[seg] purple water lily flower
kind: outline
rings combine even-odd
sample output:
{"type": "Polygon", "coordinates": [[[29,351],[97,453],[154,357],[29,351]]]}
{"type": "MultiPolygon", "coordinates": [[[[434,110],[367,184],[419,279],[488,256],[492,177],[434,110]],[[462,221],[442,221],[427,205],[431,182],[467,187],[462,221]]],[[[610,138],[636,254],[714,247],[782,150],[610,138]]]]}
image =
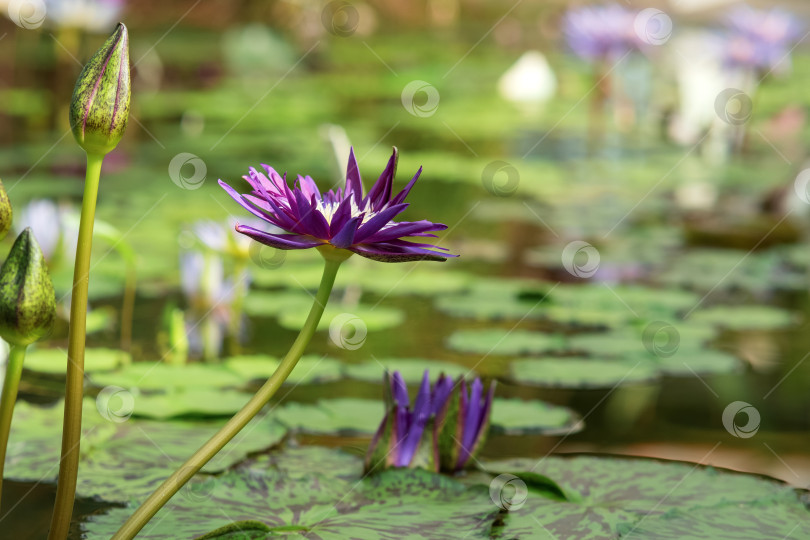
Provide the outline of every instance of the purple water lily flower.
{"type": "Polygon", "coordinates": [[[728,39],[726,62],[733,67],[744,67],[762,70],[775,70],[782,64],[789,66],[791,47],[801,36],[803,25],[790,13],[781,9],[759,10],[746,6],[740,6],[729,13],[726,19],[730,32],[728,39]]]}
{"type": "Polygon", "coordinates": [[[454,256],[445,249],[431,244],[408,241],[406,237],[437,237],[433,232],[446,229],[446,225],[428,221],[402,222],[392,220],[408,206],[404,201],[420,175],[421,168],[401,192],[392,197],[392,190],[398,155],[396,147],[385,169],[369,192],[364,197],[362,183],[354,153],[350,152],[344,188],[321,193],[311,176],[299,176],[292,190],[286,182],[286,172],[283,178],[272,167],[263,164],[266,175],[252,167],[244,177],[254,190],[250,193],[242,195],[220,179],[219,184],[242,206],[261,220],[284,230],[287,234],[263,231],[248,225],[238,224],[235,230],[257,241],[275,248],[287,250],[330,247],[353,252],[370,259],[388,262],[423,260],[443,261],[454,256]]]}
{"type": "Polygon", "coordinates": [[[390,388],[393,399],[393,406],[385,415],[381,424],[370,445],[366,460],[366,469],[372,469],[383,464],[388,467],[407,467],[423,465],[434,469],[438,469],[438,448],[433,437],[431,441],[428,460],[415,460],[422,445],[426,431],[430,437],[433,431],[426,429],[430,421],[439,411],[444,409],[452,391],[453,382],[442,373],[431,389],[429,373],[425,371],[416,399],[411,407],[406,384],[399,372],[394,372],[390,379],[390,388]]]}
{"type": "Polygon", "coordinates": [[[440,466],[441,470],[449,472],[457,472],[466,468],[473,457],[480,449],[486,436],[495,389],[495,382],[491,383],[488,392],[484,395],[484,387],[480,379],[476,378],[471,384],[469,393],[466,381],[462,378],[456,385],[457,391],[442,410],[437,412],[436,420],[440,466]]]}
{"type": "Polygon", "coordinates": [[[584,7],[569,10],[563,18],[563,31],[568,45],[575,54],[588,61],[607,60],[616,59],[630,51],[639,49],[642,43],[635,31],[634,26],[636,13],[619,5],[612,5],[584,7]]]}

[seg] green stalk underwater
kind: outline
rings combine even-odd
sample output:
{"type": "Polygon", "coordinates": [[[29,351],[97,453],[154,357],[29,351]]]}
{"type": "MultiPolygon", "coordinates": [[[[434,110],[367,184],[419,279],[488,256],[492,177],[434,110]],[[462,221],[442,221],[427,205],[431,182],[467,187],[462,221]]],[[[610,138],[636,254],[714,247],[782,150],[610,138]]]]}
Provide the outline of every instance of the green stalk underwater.
{"type": "Polygon", "coordinates": [[[304,325],[289,351],[275,372],[240,411],[235,414],[227,423],[176,471],[153,492],[130,517],[113,537],[113,540],[131,540],[184,484],[212,458],[259,413],[262,408],[275,394],[290,374],[303,354],[316,330],[330,296],[338,269],[347,256],[336,250],[325,253],[325,266],[319,287],[314,301],[304,325]]]}

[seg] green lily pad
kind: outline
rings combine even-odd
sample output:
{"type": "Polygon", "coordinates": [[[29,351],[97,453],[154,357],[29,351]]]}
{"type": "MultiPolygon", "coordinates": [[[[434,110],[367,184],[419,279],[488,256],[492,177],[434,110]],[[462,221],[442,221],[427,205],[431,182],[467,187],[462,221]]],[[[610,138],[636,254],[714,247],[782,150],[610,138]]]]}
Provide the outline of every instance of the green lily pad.
{"type": "MultiPolygon", "coordinates": [[[[250,538],[267,538],[280,534],[296,534],[324,539],[373,538],[388,540],[403,538],[423,538],[450,539],[481,530],[482,522],[494,509],[483,489],[471,489],[457,480],[418,469],[389,470],[367,478],[361,478],[360,458],[354,458],[357,470],[352,480],[335,477],[327,464],[331,461],[328,454],[340,451],[323,449],[308,452],[308,472],[294,475],[286,469],[284,455],[297,453],[295,449],[284,450],[274,467],[262,469],[253,464],[248,475],[242,470],[230,471],[216,478],[203,479],[197,496],[177,496],[156,515],[148,531],[148,537],[155,539],[193,538],[209,533],[207,538],[246,538],[232,535],[234,524],[249,524],[250,538]],[[261,529],[259,522],[269,529],[264,536],[255,536],[261,529]]],[[[127,508],[116,508],[103,515],[92,515],[82,526],[88,539],[109,538],[132,511],[127,508]]]]}
{"type": "Polygon", "coordinates": [[[752,330],[756,329],[767,330],[788,326],[796,322],[793,314],[784,310],[767,306],[718,306],[694,312],[691,316],[692,321],[716,326],[732,330],[752,330]]]}
{"type": "Polygon", "coordinates": [[[652,381],[658,378],[658,368],[646,358],[637,361],[614,359],[568,357],[563,358],[530,359],[513,361],[510,366],[511,377],[516,383],[546,387],[577,388],[609,388],[621,384],[628,384],[652,381]]]}
{"type": "MultiPolygon", "coordinates": [[[[29,370],[43,373],[63,375],[66,371],[67,361],[67,351],[59,348],[46,349],[38,348],[27,352],[24,363],[24,367],[29,370]]],[[[88,348],[85,352],[85,359],[84,368],[87,373],[112,370],[131,364],[131,356],[126,352],[118,350],[101,348],[88,348]]]]}
{"type": "MultiPolygon", "coordinates": [[[[425,265],[402,263],[403,264],[381,266],[359,258],[352,258],[347,261],[336,279],[335,288],[357,287],[361,290],[375,293],[382,296],[411,294],[416,295],[429,295],[459,291],[467,287],[473,280],[471,275],[461,272],[432,269],[425,265]]],[[[315,291],[321,278],[323,263],[316,259],[309,263],[286,264],[281,268],[269,270],[256,269],[254,273],[254,282],[263,288],[278,287],[287,287],[295,290],[303,288],[315,291]]]]}
{"type": "MultiPolygon", "coordinates": [[[[312,355],[304,355],[284,383],[294,385],[301,384],[320,383],[334,381],[341,378],[341,363],[335,359],[312,355]]],[[[270,377],[276,370],[280,363],[278,359],[265,355],[241,355],[233,357],[226,358],[223,363],[226,368],[236,373],[245,381],[259,379],[264,380],[270,377]]]]}
{"type": "Polygon", "coordinates": [[[250,398],[249,394],[233,390],[204,388],[181,388],[165,393],[156,393],[140,394],[134,397],[134,406],[132,414],[136,416],[161,420],[183,416],[208,417],[231,416],[243,407],[250,398]]]}
{"type": "Polygon", "coordinates": [[[526,401],[521,399],[509,399],[497,398],[493,400],[490,422],[494,430],[503,432],[510,435],[517,435],[529,433],[542,433],[547,435],[558,434],[571,434],[582,430],[584,425],[579,415],[571,409],[537,400],[526,401]]]}
{"type": "MultiPolygon", "coordinates": [[[[196,449],[209,439],[227,421],[154,421],[128,418],[126,412],[112,410],[106,415],[115,421],[110,421],[99,412],[96,400],[86,398],[83,407],[83,434],[77,493],[85,497],[95,497],[110,502],[123,502],[144,498],[196,449]]],[[[51,407],[38,407],[22,402],[17,405],[11,434],[5,474],[7,478],[34,481],[53,481],[59,472],[54,463],[60,452],[63,405],[61,402],[51,407]]],[[[244,460],[248,454],[274,446],[285,436],[287,430],[272,418],[260,416],[249,423],[241,434],[204,466],[203,471],[211,473],[220,472],[244,460]]],[[[137,405],[137,396],[132,403],[137,405]]]]}
{"type": "Polygon", "coordinates": [[[732,373],[742,371],[743,363],[735,356],[716,350],[693,351],[688,351],[684,353],[680,351],[671,357],[658,360],[658,367],[663,374],[674,376],[686,376],[721,373],[732,373]]]}
{"type": "Polygon", "coordinates": [[[257,317],[274,317],[286,311],[302,311],[306,314],[313,303],[313,297],[303,290],[285,290],[283,291],[253,291],[245,297],[243,308],[246,314],[257,317]]]}
{"type": "Polygon", "coordinates": [[[137,362],[121,370],[110,372],[90,374],[90,381],[97,386],[118,386],[131,389],[150,390],[165,390],[195,387],[219,388],[243,385],[246,381],[237,374],[221,365],[202,364],[173,365],[160,362],[137,362]]]}
{"type": "Polygon", "coordinates": [[[448,348],[460,352],[481,354],[508,355],[537,354],[566,350],[565,340],[563,336],[523,330],[495,329],[483,329],[481,330],[464,330],[458,331],[451,335],[447,342],[448,348]]]}
{"type": "Polygon", "coordinates": [[[802,538],[810,538],[810,522],[808,521],[807,510],[797,503],[795,495],[786,492],[773,497],[769,500],[741,505],[732,504],[722,505],[718,508],[677,509],[639,521],[623,538],[659,540],[700,540],[710,538],[714,540],[759,540],[765,538],[797,539],[802,538]]]}
{"type": "Polygon", "coordinates": [[[776,509],[804,519],[803,526],[810,522],[807,510],[803,508],[793,489],[779,482],[687,463],[585,456],[569,457],[551,457],[540,460],[520,459],[485,464],[485,468],[492,473],[506,473],[520,477],[523,471],[542,475],[553,479],[562,490],[567,500],[557,501],[535,496],[531,492],[521,491],[523,504],[515,505],[504,517],[499,534],[507,538],[541,537],[545,534],[554,537],[593,539],[614,538],[778,538],[777,532],[789,531],[799,520],[789,524],[772,522],[766,515],[776,509]],[[705,533],[706,523],[695,522],[691,524],[685,518],[696,512],[705,512],[707,517],[713,514],[718,523],[729,523],[743,509],[768,524],[759,527],[755,536],[714,535],[705,533]],[[668,521],[671,516],[681,514],[683,518],[678,525],[679,536],[647,536],[641,531],[668,521]]]}
{"type": "MultiPolygon", "coordinates": [[[[354,328],[358,325],[364,326],[367,331],[380,331],[398,327],[405,319],[405,315],[401,310],[383,306],[370,306],[360,305],[344,307],[338,304],[328,304],[318,325],[318,330],[328,330],[335,324],[343,325],[348,324],[354,328]]],[[[291,310],[280,313],[278,320],[279,324],[286,329],[299,331],[302,327],[308,315],[309,309],[304,310],[291,310]]]]}
{"type": "Polygon", "coordinates": [[[418,384],[422,380],[425,370],[429,370],[431,378],[436,378],[441,372],[454,379],[460,376],[471,378],[475,377],[475,372],[458,364],[425,359],[399,358],[388,358],[356,364],[345,365],[344,371],[347,376],[356,379],[374,382],[382,382],[386,368],[391,372],[398,371],[407,384],[418,384]]]}
{"type": "MultiPolygon", "coordinates": [[[[278,420],[290,428],[308,433],[323,434],[351,433],[356,434],[373,434],[377,430],[385,412],[383,403],[377,400],[346,398],[320,400],[317,404],[287,403],[275,410],[278,420]]],[[[491,425],[496,430],[510,434],[529,433],[544,433],[553,434],[579,431],[582,428],[578,414],[567,408],[535,400],[530,401],[495,398],[492,407],[491,425]]]]}
{"type": "MultiPolygon", "coordinates": [[[[453,539],[466,536],[472,538],[576,538],[600,540],[605,538],[718,539],[807,537],[810,514],[792,487],[769,479],[680,462],[584,456],[562,457],[552,456],[540,460],[518,459],[484,463],[485,473],[474,473],[454,478],[417,469],[393,469],[363,478],[362,459],[331,448],[289,448],[274,452],[218,476],[197,475],[190,489],[181,490],[155,517],[146,533],[150,539],[192,538],[208,534],[207,538],[238,538],[237,529],[249,531],[247,538],[270,538],[280,534],[295,534],[325,539],[368,538],[391,540],[402,538],[453,539]]],[[[111,508],[104,514],[90,515],[81,526],[88,539],[109,538],[132,512],[132,508],[111,508]]]]}
{"type": "Polygon", "coordinates": [[[275,410],[278,420],[291,429],[311,433],[330,434],[344,432],[370,434],[375,432],[383,418],[384,412],[384,405],[382,401],[376,400],[349,398],[338,398],[334,399],[322,400],[315,404],[308,404],[293,402],[287,403],[275,410]]]}

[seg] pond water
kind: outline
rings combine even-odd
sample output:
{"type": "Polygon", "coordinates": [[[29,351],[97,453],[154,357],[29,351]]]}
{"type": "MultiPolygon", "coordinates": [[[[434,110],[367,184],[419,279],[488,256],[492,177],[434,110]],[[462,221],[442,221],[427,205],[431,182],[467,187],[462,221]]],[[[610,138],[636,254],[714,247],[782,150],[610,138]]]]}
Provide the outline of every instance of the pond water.
{"type": "MultiPolygon", "coordinates": [[[[496,79],[521,54],[517,47],[479,47],[453,65],[485,29],[482,21],[471,21],[458,32],[399,32],[354,38],[324,37],[303,60],[268,41],[259,67],[232,60],[222,50],[223,38],[239,49],[238,36],[182,25],[149,50],[164,29],[130,27],[133,59],[141,58],[127,137],[105,164],[97,216],[117,229],[137,256],[137,286],[131,348],[133,364],[163,360],[176,345],[167,319],[172,309],[194,310],[180,288],[179,256],[192,245],[190,227],[197,220],[247,216],[216,184],[218,177],[236,184],[249,167],[265,163],[291,174],[309,174],[323,185],[342,179],[323,125],[342,125],[355,147],[367,188],[380,172],[394,144],[400,151],[397,182],[401,187],[421,165],[425,171],[411,196],[405,219],[428,219],[449,225],[439,244],[462,256],[448,261],[383,265],[354,257],[343,266],[326,320],[307,351],[316,359],[337,360],[334,374],[313,362],[320,379],[286,386],[274,405],[350,398],[381,399],[383,366],[396,369],[413,359],[453,364],[498,382],[497,398],[564,405],[570,414],[551,426],[534,408],[521,409],[497,421],[480,459],[535,458],[567,453],[623,454],[683,460],[772,476],[799,488],[810,486],[810,422],[808,304],[810,205],[780,212],[767,207],[769,197],[791,191],[806,152],[791,153],[810,134],[804,121],[792,137],[777,138],[774,116],[790,104],[807,108],[810,58],[802,46],[794,53],[792,75],[761,84],[743,152],[717,161],[706,146],[678,146],[662,137],[659,125],[668,101],[662,96],[633,127],[619,128],[609,116],[600,130],[581,99],[592,82],[586,66],[562,52],[548,54],[560,82],[557,98],[543,109],[525,111],[499,98],[496,79]],[[419,117],[403,107],[401,89],[411,81],[428,81],[441,97],[436,110],[419,117]],[[740,401],[760,417],[752,433],[732,432],[746,423],[745,415],[724,426],[724,410],[740,401]],[[345,313],[355,316],[343,337],[359,339],[356,346],[337,346],[329,325],[345,313]],[[171,161],[185,152],[183,175],[171,172],[171,161]],[[159,53],[161,87],[149,81],[159,53]],[[562,374],[564,361],[579,362],[579,369],[562,374]]],[[[32,79],[2,89],[3,117],[28,128],[23,137],[11,127],[0,128],[0,172],[15,209],[41,197],[78,205],[82,184],[83,158],[67,135],[62,106],[49,106],[51,91],[32,79]]],[[[252,257],[241,342],[226,338],[221,356],[284,355],[308,309],[308,293],[317,285],[319,258],[311,253],[266,251],[252,257]]],[[[100,328],[87,338],[90,348],[119,348],[125,266],[113,242],[97,241],[89,294],[100,328]]],[[[54,490],[51,480],[4,483],[4,529],[39,538],[29,523],[47,523],[54,490]]],[[[2,74],[18,73],[24,59],[37,52],[42,74],[69,82],[79,68],[52,51],[48,36],[18,33],[14,52],[1,40],[2,74]]],[[[295,437],[301,443],[339,447],[362,456],[372,435],[334,427],[303,427],[295,437]]],[[[147,399],[157,388],[131,389],[125,370],[89,372],[89,395],[115,383],[134,391],[135,413],[170,423],[147,399]]],[[[46,369],[25,371],[20,398],[35,404],[57,403],[63,391],[62,378],[46,369]]],[[[225,395],[219,412],[201,412],[199,396],[179,408],[184,419],[231,414],[225,395]]],[[[70,262],[52,261],[58,295],[68,291],[70,262]]],[[[67,324],[62,320],[43,348],[66,347],[67,324]]],[[[76,515],[90,515],[110,505],[84,497],[76,515]]],[[[222,385],[235,392],[258,388],[261,376],[246,384],[222,385]]],[[[189,363],[209,366],[192,350],[189,363]]],[[[92,50],[99,40],[92,38],[79,51],[92,50]]]]}

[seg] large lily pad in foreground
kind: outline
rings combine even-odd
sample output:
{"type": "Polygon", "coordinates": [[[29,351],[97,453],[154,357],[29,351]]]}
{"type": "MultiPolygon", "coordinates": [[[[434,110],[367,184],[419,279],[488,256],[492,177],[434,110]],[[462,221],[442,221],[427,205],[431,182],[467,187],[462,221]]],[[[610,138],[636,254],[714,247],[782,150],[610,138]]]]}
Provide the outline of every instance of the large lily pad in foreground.
{"type": "MultiPolygon", "coordinates": [[[[414,469],[391,470],[369,477],[362,476],[362,458],[331,449],[307,447],[273,452],[269,456],[214,477],[199,477],[195,487],[173,498],[138,536],[145,539],[193,538],[215,531],[205,538],[276,538],[279,534],[324,539],[436,539],[479,538],[676,539],[725,540],[779,538],[805,538],[810,536],[810,514],[793,488],[773,480],[678,462],[587,456],[554,456],[539,460],[520,459],[486,463],[487,474],[479,473],[454,478],[414,469]]],[[[133,508],[114,508],[106,514],[90,516],[82,526],[89,539],[110,538],[133,508]]]]}
{"type": "MultiPolygon", "coordinates": [[[[106,417],[100,413],[95,400],[86,398],[83,409],[83,433],[78,490],[81,496],[96,497],[109,502],[122,502],[146,496],[193,452],[213,435],[226,421],[184,421],[160,422],[127,418],[128,411],[101,408],[106,417]]],[[[10,479],[48,482],[56,480],[61,440],[60,436],[63,406],[61,402],[49,407],[39,407],[23,402],[17,404],[6,464],[5,476],[10,479]]],[[[278,443],[286,433],[286,429],[270,417],[262,417],[254,420],[221,452],[204,467],[204,471],[219,472],[243,460],[250,453],[268,448],[278,443]]]]}

